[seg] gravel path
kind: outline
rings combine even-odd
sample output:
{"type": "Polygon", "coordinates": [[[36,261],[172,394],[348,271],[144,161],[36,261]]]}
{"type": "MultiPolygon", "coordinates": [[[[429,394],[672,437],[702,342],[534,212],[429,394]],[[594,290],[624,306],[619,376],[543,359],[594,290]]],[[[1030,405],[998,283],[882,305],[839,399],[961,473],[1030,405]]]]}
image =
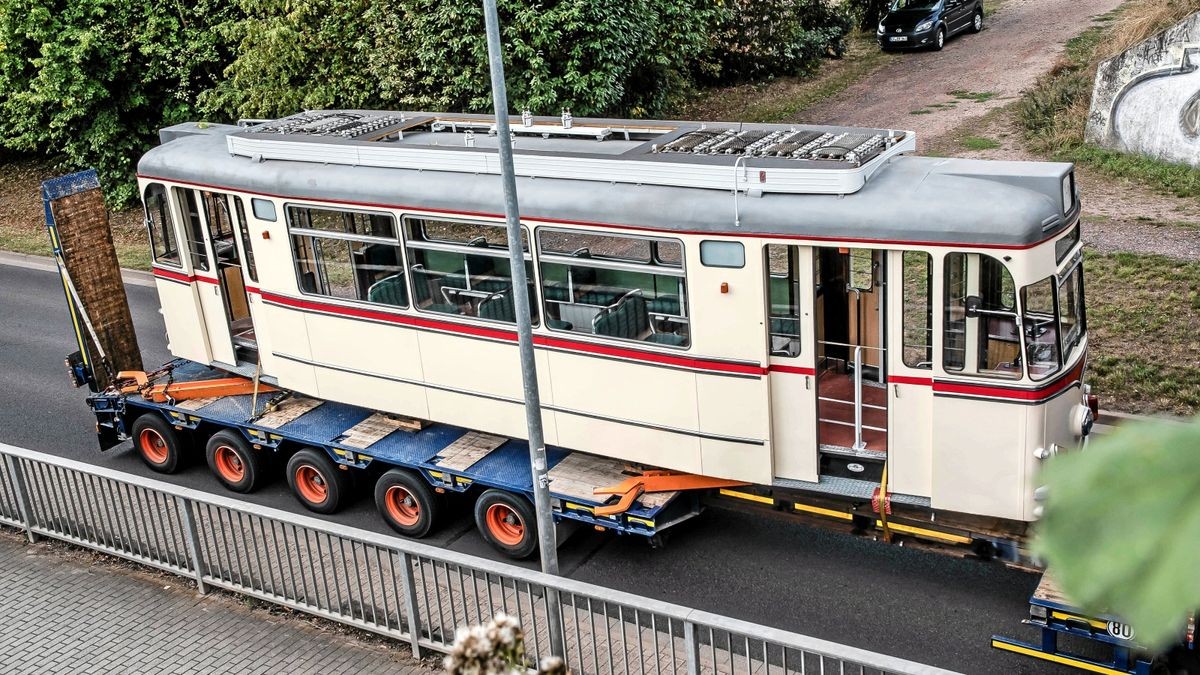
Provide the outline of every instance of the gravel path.
{"type": "Polygon", "coordinates": [[[1123,0],[1007,0],[985,22],[985,30],[979,34],[962,33],[948,40],[943,52],[915,51],[849,87],[844,93],[802,112],[797,121],[871,127],[912,129],[918,133],[919,150],[925,148],[922,139],[929,141],[1014,99],[1053,65],[1065,41],[1087,29],[1093,18],[1119,6],[1123,0]],[[971,92],[979,96],[954,95],[950,92],[971,92]]]}

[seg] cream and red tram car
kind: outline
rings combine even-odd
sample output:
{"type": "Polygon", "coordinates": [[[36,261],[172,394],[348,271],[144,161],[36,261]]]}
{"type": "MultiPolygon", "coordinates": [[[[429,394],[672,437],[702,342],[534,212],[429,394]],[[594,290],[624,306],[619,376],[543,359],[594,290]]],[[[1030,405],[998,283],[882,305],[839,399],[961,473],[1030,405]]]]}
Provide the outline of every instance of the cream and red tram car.
{"type": "MultiPolygon", "coordinates": [[[[546,443],[637,464],[748,482],[741,494],[849,519],[883,487],[895,515],[940,529],[908,528],[954,542],[959,531],[1016,540],[1037,514],[1038,465],[1058,449],[1077,446],[1091,425],[1082,382],[1086,349],[1078,201],[1071,164],[917,158],[912,132],[852,128],[526,117],[512,125],[546,443]]],[[[245,126],[191,124],[170,128],[138,165],[170,351],[178,357],[246,374],[259,370],[266,381],[306,395],[515,438],[526,435],[495,131],[489,118],[466,115],[326,110],[245,126]]]]}

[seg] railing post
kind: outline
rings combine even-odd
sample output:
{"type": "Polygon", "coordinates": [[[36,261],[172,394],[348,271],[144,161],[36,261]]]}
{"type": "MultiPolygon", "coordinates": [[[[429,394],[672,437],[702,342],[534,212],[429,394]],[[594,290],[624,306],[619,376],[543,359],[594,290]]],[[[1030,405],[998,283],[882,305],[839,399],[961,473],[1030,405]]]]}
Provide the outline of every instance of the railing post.
{"type": "Polygon", "coordinates": [[[24,525],[29,543],[36,543],[36,536],[33,530],[33,512],[28,496],[28,492],[24,477],[23,469],[13,456],[5,454],[4,458],[13,480],[15,495],[17,499],[19,514],[24,525]]]}
{"type": "Polygon", "coordinates": [[[854,353],[855,370],[854,377],[854,420],[855,438],[853,448],[855,450],[862,450],[866,448],[862,432],[863,423],[862,418],[862,387],[863,383],[862,360],[862,346],[856,346],[854,353]]]}
{"type": "Polygon", "coordinates": [[[699,675],[700,669],[700,646],[697,637],[697,625],[694,623],[685,619],[684,624],[684,630],[685,648],[687,655],[687,671],[688,675],[699,675]]]}
{"type": "Polygon", "coordinates": [[[204,561],[202,557],[195,517],[193,510],[193,504],[191,500],[176,496],[177,505],[183,518],[183,528],[186,548],[193,567],[194,575],[199,594],[206,594],[206,587],[203,580],[204,572],[204,561]]]}
{"type": "Polygon", "coordinates": [[[400,554],[403,573],[405,600],[405,610],[407,615],[411,649],[414,657],[420,659],[420,650],[421,622],[418,612],[417,594],[411,555],[402,551],[400,554]]]}

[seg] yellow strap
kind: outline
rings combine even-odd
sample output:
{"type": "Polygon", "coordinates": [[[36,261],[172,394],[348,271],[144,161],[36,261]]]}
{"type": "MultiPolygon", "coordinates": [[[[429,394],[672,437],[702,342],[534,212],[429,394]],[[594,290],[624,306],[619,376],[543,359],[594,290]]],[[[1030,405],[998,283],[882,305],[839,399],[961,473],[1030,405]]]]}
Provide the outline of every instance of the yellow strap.
{"type": "Polygon", "coordinates": [[[891,532],[887,518],[887,504],[888,500],[887,495],[888,462],[885,459],[882,472],[880,488],[879,509],[880,521],[882,525],[884,540],[890,542],[891,538],[891,532]]]}

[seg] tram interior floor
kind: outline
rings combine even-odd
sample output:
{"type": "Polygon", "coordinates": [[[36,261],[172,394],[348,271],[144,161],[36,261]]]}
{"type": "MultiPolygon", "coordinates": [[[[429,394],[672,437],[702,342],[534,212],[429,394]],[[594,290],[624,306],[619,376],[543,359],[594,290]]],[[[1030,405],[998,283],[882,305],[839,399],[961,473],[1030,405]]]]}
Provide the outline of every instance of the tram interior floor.
{"type": "MultiPolygon", "coordinates": [[[[818,392],[819,441],[821,445],[852,449],[854,442],[854,380],[852,375],[828,370],[819,377],[818,392]]],[[[862,413],[863,439],[868,450],[879,452],[887,452],[887,432],[868,428],[887,429],[887,386],[865,380],[862,385],[863,405],[862,413]]]]}

